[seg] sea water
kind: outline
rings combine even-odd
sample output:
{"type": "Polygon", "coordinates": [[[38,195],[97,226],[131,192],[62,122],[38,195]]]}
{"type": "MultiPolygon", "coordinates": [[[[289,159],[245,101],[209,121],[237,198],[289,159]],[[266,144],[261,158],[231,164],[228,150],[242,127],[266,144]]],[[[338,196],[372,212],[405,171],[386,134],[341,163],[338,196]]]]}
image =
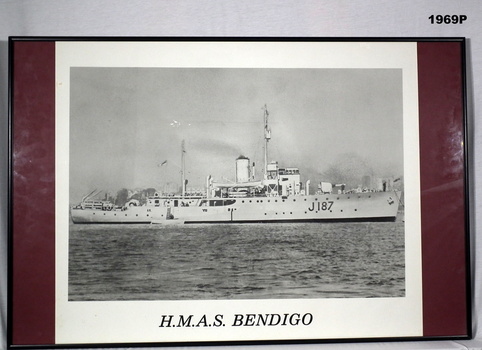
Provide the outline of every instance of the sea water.
{"type": "Polygon", "coordinates": [[[114,300],[173,300],[242,299],[403,297],[405,293],[405,266],[404,223],[398,219],[397,222],[335,223],[303,223],[184,225],[71,225],[69,235],[69,300],[75,301],[114,300]]]}

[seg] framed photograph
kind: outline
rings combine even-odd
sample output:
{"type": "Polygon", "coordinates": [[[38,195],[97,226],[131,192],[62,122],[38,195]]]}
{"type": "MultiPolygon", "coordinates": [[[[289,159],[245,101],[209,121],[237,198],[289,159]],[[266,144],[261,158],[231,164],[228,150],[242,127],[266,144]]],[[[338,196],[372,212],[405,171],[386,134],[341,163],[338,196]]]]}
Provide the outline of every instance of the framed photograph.
{"type": "Polygon", "coordinates": [[[465,66],[465,38],[38,38],[10,37],[10,65],[9,300],[8,341],[10,347],[131,346],[443,339],[471,338],[465,66]]]}

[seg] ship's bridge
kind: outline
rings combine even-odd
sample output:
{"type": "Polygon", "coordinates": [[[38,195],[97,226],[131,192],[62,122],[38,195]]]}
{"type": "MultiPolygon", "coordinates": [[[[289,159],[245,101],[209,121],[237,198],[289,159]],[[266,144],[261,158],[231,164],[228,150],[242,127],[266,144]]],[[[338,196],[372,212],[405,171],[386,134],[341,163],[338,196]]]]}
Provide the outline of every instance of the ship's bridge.
{"type": "Polygon", "coordinates": [[[279,180],[281,188],[282,194],[283,196],[290,195],[299,195],[301,192],[301,176],[298,168],[284,168],[286,169],[279,168],[279,180]]]}
{"type": "Polygon", "coordinates": [[[266,177],[264,183],[267,189],[268,195],[280,195],[284,196],[291,195],[298,195],[302,193],[301,182],[301,177],[299,169],[295,167],[280,168],[277,162],[273,161],[267,165],[266,177]]]}
{"type": "Polygon", "coordinates": [[[281,169],[280,167],[279,171],[279,175],[300,175],[300,173],[298,168],[291,168],[281,169]]]}

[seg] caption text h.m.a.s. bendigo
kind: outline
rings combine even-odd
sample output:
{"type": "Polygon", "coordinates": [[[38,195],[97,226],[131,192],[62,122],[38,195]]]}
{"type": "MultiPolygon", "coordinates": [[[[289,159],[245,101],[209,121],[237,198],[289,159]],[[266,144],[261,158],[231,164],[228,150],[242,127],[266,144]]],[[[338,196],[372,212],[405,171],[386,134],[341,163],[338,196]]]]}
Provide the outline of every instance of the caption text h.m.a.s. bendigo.
{"type": "Polygon", "coordinates": [[[309,313],[302,314],[298,313],[287,313],[279,314],[275,313],[265,314],[234,314],[228,318],[221,314],[217,314],[213,316],[209,316],[205,314],[197,316],[193,315],[161,315],[161,318],[159,327],[163,328],[180,327],[220,327],[229,326],[233,327],[248,326],[309,326],[313,321],[313,315],[309,313]]]}

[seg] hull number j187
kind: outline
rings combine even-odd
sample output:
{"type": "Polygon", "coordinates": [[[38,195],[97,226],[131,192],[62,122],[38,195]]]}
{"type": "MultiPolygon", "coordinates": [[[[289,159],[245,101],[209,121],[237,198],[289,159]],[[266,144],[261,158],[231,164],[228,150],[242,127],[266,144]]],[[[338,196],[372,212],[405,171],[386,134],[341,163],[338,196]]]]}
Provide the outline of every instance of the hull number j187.
{"type": "Polygon", "coordinates": [[[311,208],[310,206],[308,209],[309,211],[318,210],[318,211],[323,210],[321,211],[331,210],[332,207],[334,202],[332,201],[329,201],[325,202],[312,202],[311,208]]]}

